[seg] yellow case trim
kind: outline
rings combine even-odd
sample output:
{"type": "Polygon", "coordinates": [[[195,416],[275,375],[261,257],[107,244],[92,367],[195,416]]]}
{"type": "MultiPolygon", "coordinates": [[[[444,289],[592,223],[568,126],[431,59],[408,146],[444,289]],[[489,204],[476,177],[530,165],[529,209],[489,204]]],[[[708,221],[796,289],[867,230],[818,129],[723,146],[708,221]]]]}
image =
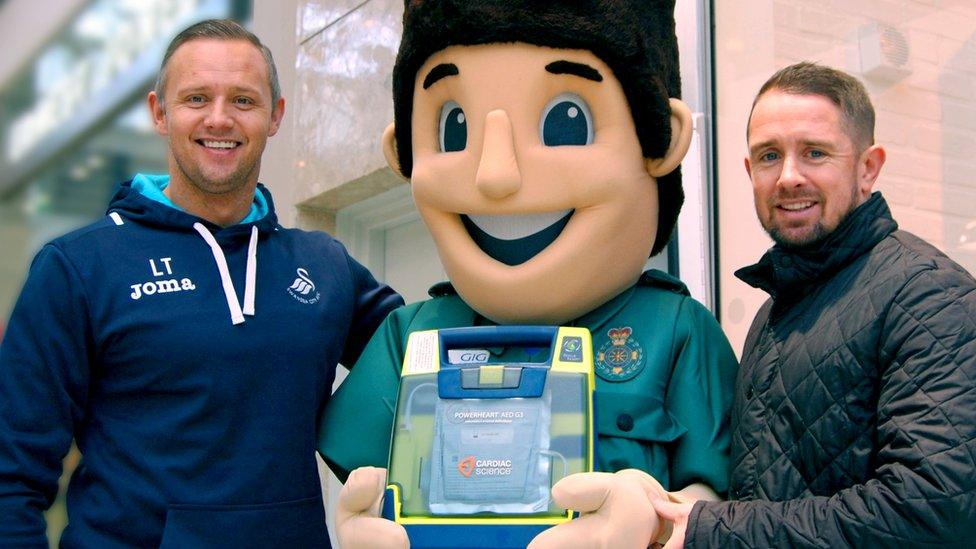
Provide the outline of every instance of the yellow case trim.
{"type": "Polygon", "coordinates": [[[396,484],[389,484],[386,489],[392,490],[394,499],[394,515],[396,523],[407,525],[472,525],[487,524],[538,525],[554,525],[563,523],[572,519],[572,511],[568,510],[565,516],[555,517],[523,518],[512,518],[508,519],[494,518],[479,518],[445,517],[432,518],[422,517],[401,517],[401,506],[400,487],[396,484]]]}
{"type": "MultiPolygon", "coordinates": [[[[587,374],[588,440],[587,470],[594,471],[594,423],[593,396],[596,385],[591,334],[588,329],[575,327],[559,327],[552,351],[551,370],[587,374]],[[569,362],[560,360],[559,352],[566,337],[581,337],[583,362],[569,362]]],[[[394,518],[397,523],[408,525],[463,525],[496,524],[500,523],[518,525],[555,525],[572,520],[573,510],[567,510],[566,516],[552,517],[502,519],[498,518],[455,518],[401,517],[401,506],[400,487],[394,483],[386,487],[392,490],[394,499],[394,518]]],[[[410,333],[400,376],[436,373],[440,368],[439,338],[438,329],[410,333]]]]}
{"type": "Polygon", "coordinates": [[[586,373],[588,395],[587,399],[588,435],[587,443],[589,471],[593,471],[595,466],[594,459],[594,423],[593,396],[596,386],[591,332],[586,328],[564,326],[558,329],[553,351],[551,370],[581,373],[586,373]],[[559,351],[562,347],[564,338],[573,336],[581,337],[583,362],[566,362],[561,360],[559,351]]]}

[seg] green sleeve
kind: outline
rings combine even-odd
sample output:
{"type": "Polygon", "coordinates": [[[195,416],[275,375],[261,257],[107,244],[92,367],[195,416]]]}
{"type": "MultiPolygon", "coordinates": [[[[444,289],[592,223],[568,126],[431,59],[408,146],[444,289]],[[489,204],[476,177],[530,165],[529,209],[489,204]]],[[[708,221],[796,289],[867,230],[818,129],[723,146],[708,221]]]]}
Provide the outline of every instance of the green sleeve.
{"type": "Polygon", "coordinates": [[[363,466],[387,467],[389,449],[407,328],[418,307],[408,306],[399,309],[390,314],[377,330],[346,378],[327,404],[319,419],[318,432],[318,451],[337,477],[344,482],[353,469],[363,466]]]}
{"type": "Polygon", "coordinates": [[[680,489],[690,484],[700,482],[708,485],[721,495],[727,492],[730,442],[730,410],[733,398],[735,377],[738,366],[736,358],[725,335],[712,314],[694,299],[683,300],[675,332],[676,358],[666,396],[666,406],[673,418],[687,430],[670,449],[670,467],[671,489],[680,489]]]}

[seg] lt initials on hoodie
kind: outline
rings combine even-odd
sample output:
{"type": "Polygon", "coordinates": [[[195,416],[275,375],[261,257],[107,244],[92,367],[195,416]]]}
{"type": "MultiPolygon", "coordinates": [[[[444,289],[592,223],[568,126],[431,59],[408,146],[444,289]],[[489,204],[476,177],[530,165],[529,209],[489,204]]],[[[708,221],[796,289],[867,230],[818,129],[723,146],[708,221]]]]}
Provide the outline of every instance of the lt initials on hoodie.
{"type": "Polygon", "coordinates": [[[173,272],[171,262],[173,258],[167,257],[155,259],[149,259],[149,265],[152,275],[157,278],[169,276],[170,278],[162,280],[151,280],[141,283],[131,285],[132,292],[129,297],[134,300],[138,300],[145,295],[147,296],[157,294],[194,290],[196,287],[190,278],[183,278],[179,280],[172,278],[173,272]]]}

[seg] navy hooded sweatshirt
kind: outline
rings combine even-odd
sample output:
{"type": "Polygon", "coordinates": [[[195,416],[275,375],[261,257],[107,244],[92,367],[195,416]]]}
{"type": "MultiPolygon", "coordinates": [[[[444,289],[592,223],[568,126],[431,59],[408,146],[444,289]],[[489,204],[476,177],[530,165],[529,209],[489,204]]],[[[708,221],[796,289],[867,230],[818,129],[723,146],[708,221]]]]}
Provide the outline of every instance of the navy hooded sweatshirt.
{"type": "Polygon", "coordinates": [[[70,482],[67,498],[69,522],[60,542],[66,547],[328,547],[315,453],[316,419],[329,397],[337,362],[352,365],[377,326],[403,300],[353,259],[339,243],[324,233],[286,229],[278,225],[269,191],[259,185],[252,214],[238,225],[223,228],[144,196],[128,182],[117,193],[105,218],[47,244],[36,256],[0,347],[0,546],[47,547],[42,513],[54,500],[62,462],[74,437],[83,457],[70,482]]]}

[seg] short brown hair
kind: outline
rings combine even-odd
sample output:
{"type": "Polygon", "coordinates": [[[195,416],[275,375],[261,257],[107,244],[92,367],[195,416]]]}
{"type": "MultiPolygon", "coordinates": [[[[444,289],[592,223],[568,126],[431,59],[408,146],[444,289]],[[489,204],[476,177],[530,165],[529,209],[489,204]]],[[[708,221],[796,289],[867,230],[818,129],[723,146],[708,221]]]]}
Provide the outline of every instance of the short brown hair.
{"type": "MultiPolygon", "coordinates": [[[[866,89],[860,81],[845,72],[812,62],[801,62],[786,67],[778,71],[765,82],[757,94],[752,105],[753,110],[761,97],[768,91],[779,90],[789,94],[806,95],[818,95],[828,99],[841,110],[848,135],[859,150],[863,150],[874,144],[875,113],[866,89]]],[[[749,118],[751,123],[752,111],[749,118]]]]}
{"type": "Polygon", "coordinates": [[[229,40],[242,40],[247,41],[259,49],[267,65],[269,83],[272,99],[272,105],[276,104],[281,95],[279,80],[274,60],[271,52],[260,40],[257,36],[235,21],[227,19],[210,19],[192,25],[178,34],[169,44],[163,58],[154,88],[156,95],[162,104],[166,82],[166,71],[168,63],[174,52],[182,45],[193,40],[204,39],[229,40]]]}

